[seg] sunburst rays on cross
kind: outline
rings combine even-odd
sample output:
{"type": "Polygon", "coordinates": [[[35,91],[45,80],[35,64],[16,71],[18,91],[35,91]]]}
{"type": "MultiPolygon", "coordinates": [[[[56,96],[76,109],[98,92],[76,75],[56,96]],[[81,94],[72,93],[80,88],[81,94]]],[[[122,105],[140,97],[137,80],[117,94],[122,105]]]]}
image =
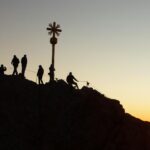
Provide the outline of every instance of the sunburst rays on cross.
{"type": "Polygon", "coordinates": [[[49,31],[49,35],[52,35],[52,33],[54,37],[56,33],[57,37],[58,36],[61,34],[59,32],[63,31],[60,29],[60,25],[59,24],[55,24],[57,23],[55,22],[52,23],[54,24],[50,23],[48,28],[46,29],[49,31]]]}

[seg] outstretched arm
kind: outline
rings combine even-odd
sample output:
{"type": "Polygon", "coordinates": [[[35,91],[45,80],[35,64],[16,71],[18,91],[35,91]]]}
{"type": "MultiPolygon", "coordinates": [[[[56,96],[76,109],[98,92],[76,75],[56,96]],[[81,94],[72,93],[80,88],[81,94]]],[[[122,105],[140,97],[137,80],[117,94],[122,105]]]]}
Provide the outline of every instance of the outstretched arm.
{"type": "Polygon", "coordinates": [[[78,82],[78,81],[73,75],[73,79],[78,82]]]}

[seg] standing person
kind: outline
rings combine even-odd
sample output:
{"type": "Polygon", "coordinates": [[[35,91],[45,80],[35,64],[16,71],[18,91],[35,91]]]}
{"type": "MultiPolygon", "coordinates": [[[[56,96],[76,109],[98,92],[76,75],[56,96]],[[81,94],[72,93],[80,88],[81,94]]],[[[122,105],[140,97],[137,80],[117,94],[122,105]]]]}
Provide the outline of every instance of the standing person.
{"type": "Polygon", "coordinates": [[[37,71],[38,82],[39,84],[43,84],[42,78],[44,73],[44,70],[42,66],[40,65],[39,64],[38,73],[37,71]]]}
{"type": "Polygon", "coordinates": [[[22,74],[23,77],[25,77],[25,72],[27,64],[27,57],[28,56],[24,55],[21,60],[22,70],[21,74],[22,74]]]}
{"type": "Polygon", "coordinates": [[[12,75],[18,75],[17,68],[18,68],[19,60],[16,56],[15,54],[11,62],[12,66],[13,64],[14,70],[12,75]]]}
{"type": "Polygon", "coordinates": [[[51,64],[50,68],[49,66],[49,71],[48,75],[50,76],[50,82],[54,81],[54,73],[55,69],[53,65],[51,64]]]}
{"type": "Polygon", "coordinates": [[[0,67],[0,76],[3,76],[5,71],[8,69],[2,64],[0,67]]]}
{"type": "Polygon", "coordinates": [[[76,88],[79,89],[78,84],[74,81],[78,81],[77,82],[79,81],[72,75],[72,72],[70,72],[66,79],[68,84],[69,84],[72,88],[74,84],[76,88]]]}

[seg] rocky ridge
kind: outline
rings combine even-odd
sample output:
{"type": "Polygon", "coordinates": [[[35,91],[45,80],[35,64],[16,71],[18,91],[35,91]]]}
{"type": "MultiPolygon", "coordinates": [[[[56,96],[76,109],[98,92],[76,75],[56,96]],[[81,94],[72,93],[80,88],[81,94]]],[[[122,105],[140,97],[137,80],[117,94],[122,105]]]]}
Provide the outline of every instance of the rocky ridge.
{"type": "Polygon", "coordinates": [[[92,88],[84,87],[80,90],[76,90],[69,87],[65,81],[61,80],[50,84],[38,85],[31,81],[14,76],[5,76],[0,79],[0,117],[1,121],[0,126],[0,137],[1,135],[0,146],[0,150],[25,150],[29,149],[34,150],[83,150],[150,150],[150,123],[142,121],[126,113],[124,109],[118,100],[111,99],[100,93],[92,88]]]}

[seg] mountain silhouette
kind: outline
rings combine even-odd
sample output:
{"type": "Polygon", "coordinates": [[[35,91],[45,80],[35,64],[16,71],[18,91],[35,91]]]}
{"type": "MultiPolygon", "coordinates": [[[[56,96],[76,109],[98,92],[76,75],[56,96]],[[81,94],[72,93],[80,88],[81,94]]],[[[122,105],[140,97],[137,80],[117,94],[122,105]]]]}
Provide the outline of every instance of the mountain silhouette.
{"type": "Polygon", "coordinates": [[[142,121],[126,113],[124,109],[118,100],[108,98],[92,88],[84,87],[81,89],[71,89],[65,81],[59,80],[50,84],[40,85],[28,80],[21,78],[18,76],[4,76],[0,78],[0,120],[0,150],[31,150],[68,150],[150,150],[150,123],[142,121]]]}

